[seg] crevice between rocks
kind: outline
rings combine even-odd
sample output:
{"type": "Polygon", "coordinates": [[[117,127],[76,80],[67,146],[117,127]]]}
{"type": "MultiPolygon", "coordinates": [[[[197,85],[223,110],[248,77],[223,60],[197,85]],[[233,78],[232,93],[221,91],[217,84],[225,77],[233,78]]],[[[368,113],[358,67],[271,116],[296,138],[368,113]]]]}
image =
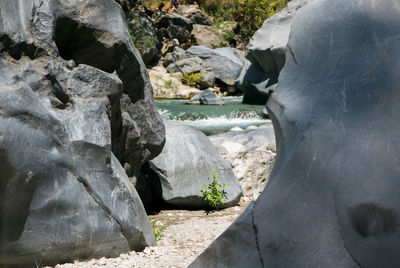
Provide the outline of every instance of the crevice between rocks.
{"type": "Polygon", "coordinates": [[[95,193],[85,179],[82,178],[73,173],[72,170],[69,169],[70,174],[80,183],[82,184],[86,191],[89,195],[100,208],[104,211],[106,215],[110,220],[114,220],[118,225],[120,229],[120,232],[125,239],[130,249],[131,249],[131,244],[130,246],[129,240],[126,233],[124,231],[121,223],[114,217],[109,209],[101,202],[101,198],[95,193]]]}
{"type": "Polygon", "coordinates": [[[255,202],[253,209],[251,210],[252,224],[256,246],[259,257],[259,259],[263,267],[265,267],[264,264],[264,260],[263,260],[260,248],[260,245],[258,237],[258,230],[256,225],[255,224],[255,220],[254,209],[256,205],[256,203],[255,202]]]}
{"type": "Polygon", "coordinates": [[[287,48],[290,53],[291,54],[296,65],[299,65],[294,53],[291,47],[288,45],[287,48]]]}

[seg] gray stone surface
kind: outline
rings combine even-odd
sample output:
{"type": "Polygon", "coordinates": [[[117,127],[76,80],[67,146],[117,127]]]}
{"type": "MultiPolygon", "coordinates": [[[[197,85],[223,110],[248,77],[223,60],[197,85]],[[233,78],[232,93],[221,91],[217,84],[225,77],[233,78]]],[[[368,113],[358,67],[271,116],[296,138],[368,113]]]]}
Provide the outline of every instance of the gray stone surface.
{"type": "Polygon", "coordinates": [[[221,98],[219,97],[213,92],[209,89],[207,89],[197,94],[187,102],[186,103],[186,104],[195,105],[222,105],[224,104],[221,98]]]}
{"type": "Polygon", "coordinates": [[[162,189],[156,189],[164,201],[170,204],[182,207],[191,208],[207,208],[208,204],[205,202],[201,193],[203,186],[211,183],[212,172],[216,171],[217,178],[220,183],[226,183],[227,199],[223,207],[229,207],[237,204],[242,194],[242,189],[230,166],[220,155],[204,134],[200,131],[178,122],[170,121],[166,121],[166,144],[161,154],[150,162],[150,166],[157,176],[150,174],[149,179],[156,181],[152,185],[160,185],[162,189]]]}
{"type": "Polygon", "coordinates": [[[233,48],[223,48],[211,49],[204,46],[194,46],[182,53],[177,54],[179,55],[170,56],[170,59],[177,60],[168,65],[166,69],[174,72],[178,71],[184,73],[195,71],[209,72],[214,74],[214,77],[224,84],[226,86],[235,86],[235,81],[239,76],[243,67],[244,57],[240,51],[233,48]]]}
{"type": "Polygon", "coordinates": [[[211,20],[198,6],[194,5],[181,5],[177,10],[178,13],[186,18],[190,20],[195,24],[206,25],[210,26],[212,25],[212,21],[211,20]]]}
{"type": "Polygon", "coordinates": [[[242,71],[241,75],[237,82],[237,86],[244,92],[244,97],[243,102],[253,104],[265,104],[270,94],[273,90],[272,85],[277,83],[280,71],[284,67],[286,48],[295,12],[306,4],[308,0],[294,0],[289,2],[287,7],[270,18],[265,21],[262,26],[253,36],[250,40],[246,48],[246,57],[250,62],[246,64],[242,71]]]}
{"type": "Polygon", "coordinates": [[[239,236],[253,227],[258,247],[259,258],[246,258],[248,267],[258,266],[271,267],[398,267],[400,263],[399,183],[398,174],[400,148],[397,119],[400,113],[398,90],[399,79],[400,31],[397,26],[400,22],[399,3],[394,0],[384,1],[310,0],[306,6],[298,11],[293,24],[285,66],[280,76],[279,86],[268,102],[267,106],[273,119],[277,140],[277,160],[269,183],[252,210],[253,225],[244,229],[223,235],[215,241],[214,250],[205,252],[191,267],[200,267],[204,264],[214,267],[241,267],[239,263],[231,265],[225,260],[242,254],[243,243],[251,247],[250,241],[219,248],[235,236],[239,236]]]}
{"type": "Polygon", "coordinates": [[[117,139],[122,149],[114,152],[125,155],[127,150],[134,150],[137,156],[125,160],[135,166],[154,157],[160,152],[164,142],[163,124],[154,106],[147,72],[138,52],[134,47],[128,32],[121,7],[113,0],[89,0],[15,1],[0,1],[0,230],[0,266],[5,267],[13,265],[32,267],[36,262],[43,265],[94,257],[115,256],[130,250],[139,250],[155,243],[153,233],[142,203],[119,162],[111,152],[117,139]],[[122,129],[128,129],[125,133],[136,136],[131,139],[121,139],[122,129]],[[121,112],[120,98],[127,100],[121,112]],[[133,120],[121,122],[122,114],[133,120]]]}
{"type": "Polygon", "coordinates": [[[215,135],[208,136],[212,143],[219,151],[222,144],[226,141],[237,143],[243,146],[241,149],[241,152],[247,152],[258,148],[267,146],[268,147],[275,148],[275,136],[273,128],[270,121],[269,123],[260,127],[256,129],[250,129],[242,131],[231,131],[215,135]]]}

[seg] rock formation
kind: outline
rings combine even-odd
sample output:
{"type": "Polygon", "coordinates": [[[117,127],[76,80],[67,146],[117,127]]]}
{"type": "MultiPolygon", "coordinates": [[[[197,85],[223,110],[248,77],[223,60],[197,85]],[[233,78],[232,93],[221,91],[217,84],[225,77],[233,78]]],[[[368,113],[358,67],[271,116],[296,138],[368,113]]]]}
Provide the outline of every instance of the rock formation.
{"type": "Polygon", "coordinates": [[[249,61],[245,65],[237,82],[237,87],[241,89],[244,94],[243,103],[254,104],[265,104],[270,94],[275,89],[279,74],[285,63],[285,57],[286,47],[289,39],[289,35],[294,16],[297,10],[306,4],[308,0],[294,0],[289,2],[287,7],[270,18],[266,20],[260,29],[254,34],[246,48],[246,57],[249,61]]]}
{"type": "Polygon", "coordinates": [[[194,24],[211,26],[212,22],[210,18],[196,5],[181,5],[177,10],[179,14],[192,21],[194,24]]]}
{"type": "Polygon", "coordinates": [[[167,57],[167,64],[168,62],[167,70],[171,72],[192,73],[201,72],[203,77],[207,77],[207,80],[212,80],[207,82],[208,86],[218,84],[221,88],[221,90],[226,91],[232,94],[236,93],[235,80],[238,78],[243,67],[244,57],[241,52],[233,48],[227,47],[223,48],[211,49],[204,46],[194,46],[185,51],[177,50],[167,57]]]}
{"type": "Polygon", "coordinates": [[[208,185],[212,182],[211,178],[214,171],[220,184],[227,183],[227,199],[222,207],[229,207],[237,204],[242,194],[242,188],[234,175],[230,166],[219,154],[207,138],[201,131],[177,122],[171,121],[166,121],[166,143],[162,153],[150,162],[151,171],[147,171],[147,178],[157,194],[166,202],[176,206],[190,208],[210,208],[201,193],[204,185],[208,185]]]}
{"type": "Polygon", "coordinates": [[[131,175],[135,175],[142,163],[156,156],[161,150],[165,141],[163,124],[153,104],[151,87],[145,67],[129,35],[120,6],[113,0],[97,0],[81,1],[73,0],[21,1],[8,0],[0,2],[0,216],[0,266],[31,266],[35,263],[52,264],[82,258],[119,255],[130,250],[139,250],[156,242],[141,201],[119,162],[131,166],[131,175]]]}
{"type": "Polygon", "coordinates": [[[224,103],[221,98],[216,95],[211,89],[207,89],[197,94],[192,98],[188,101],[187,100],[186,104],[195,105],[224,105],[224,103]]]}
{"type": "Polygon", "coordinates": [[[400,30],[397,26],[400,22],[399,1],[392,0],[384,1],[310,0],[308,4],[297,12],[292,28],[286,56],[286,63],[280,76],[279,86],[269,100],[267,105],[274,124],[277,142],[277,160],[268,185],[253,207],[249,209],[189,267],[398,267],[400,263],[400,226],[399,179],[400,147],[397,121],[400,114],[399,85],[400,30]]]}

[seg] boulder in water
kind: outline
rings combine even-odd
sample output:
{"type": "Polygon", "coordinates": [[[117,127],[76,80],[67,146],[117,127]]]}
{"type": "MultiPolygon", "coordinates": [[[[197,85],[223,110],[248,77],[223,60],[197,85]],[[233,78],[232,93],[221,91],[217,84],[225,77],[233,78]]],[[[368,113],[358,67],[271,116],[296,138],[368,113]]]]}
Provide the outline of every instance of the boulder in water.
{"type": "Polygon", "coordinates": [[[222,105],[224,104],[221,98],[217,96],[214,92],[209,89],[207,89],[197,94],[187,102],[185,103],[187,104],[194,105],[198,104],[203,105],[222,105]]]}
{"type": "Polygon", "coordinates": [[[279,80],[279,85],[267,103],[270,115],[273,120],[277,142],[277,160],[268,185],[249,212],[239,219],[206,250],[190,267],[242,267],[243,262],[250,267],[400,267],[400,230],[400,184],[398,171],[400,160],[399,128],[400,104],[398,94],[399,77],[400,37],[400,13],[398,1],[392,0],[384,1],[310,0],[308,4],[297,12],[292,27],[285,64],[279,80]],[[237,237],[247,237],[238,243],[233,243],[237,237]]]}

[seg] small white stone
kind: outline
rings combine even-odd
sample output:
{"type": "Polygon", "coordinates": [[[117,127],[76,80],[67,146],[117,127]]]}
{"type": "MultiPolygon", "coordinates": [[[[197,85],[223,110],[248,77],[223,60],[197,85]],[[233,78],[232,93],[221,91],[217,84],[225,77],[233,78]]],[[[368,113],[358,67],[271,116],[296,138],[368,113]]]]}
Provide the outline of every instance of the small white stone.
{"type": "Polygon", "coordinates": [[[235,127],[229,130],[235,132],[240,131],[245,131],[241,128],[239,127],[235,127]]]}

